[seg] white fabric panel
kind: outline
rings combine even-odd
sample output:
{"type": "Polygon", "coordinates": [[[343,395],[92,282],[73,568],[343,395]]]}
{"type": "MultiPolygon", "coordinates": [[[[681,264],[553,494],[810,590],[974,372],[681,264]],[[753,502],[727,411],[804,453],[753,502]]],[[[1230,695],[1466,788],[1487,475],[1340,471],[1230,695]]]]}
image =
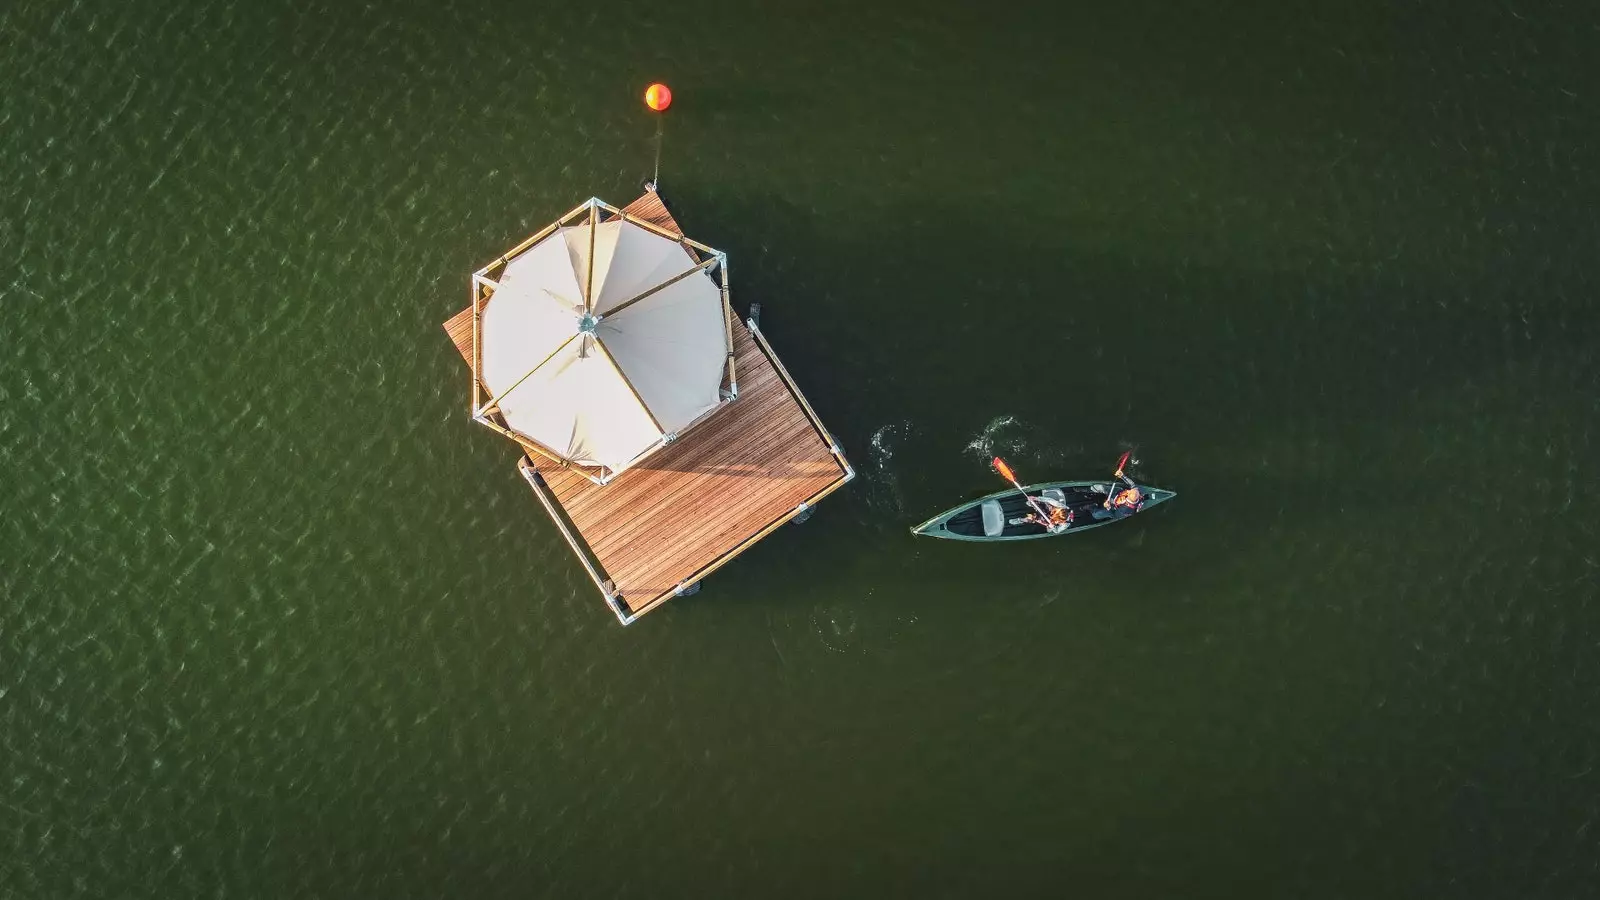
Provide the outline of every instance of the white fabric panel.
{"type": "Polygon", "coordinates": [[[580,464],[620,468],[661,438],[649,417],[612,366],[599,351],[590,350],[586,359],[578,351],[587,339],[576,340],[502,401],[501,410],[508,425],[580,464]]]}
{"type": "Polygon", "coordinates": [[[545,241],[508,263],[499,280],[500,287],[485,305],[480,323],[482,350],[482,380],[493,395],[508,388],[550,354],[560,343],[576,332],[582,298],[560,241],[545,241]],[[580,308],[573,309],[568,298],[576,300],[580,308]]]}
{"type": "Polygon", "coordinates": [[[617,226],[615,249],[603,281],[596,276],[598,293],[594,295],[594,311],[601,315],[649,290],[694,267],[696,263],[682,246],[634,224],[619,221],[602,225],[600,234],[608,227],[617,226]]]}
{"type": "MultiPolygon", "coordinates": [[[[587,289],[589,276],[590,226],[586,221],[580,224],[559,229],[559,233],[567,245],[575,278],[580,287],[587,289]]],[[[593,274],[597,288],[602,287],[615,255],[621,225],[620,221],[601,223],[594,231],[594,250],[595,258],[593,274]]]]}
{"type": "Polygon", "coordinates": [[[720,402],[719,390],[725,370],[726,340],[720,287],[703,272],[694,274],[601,321],[597,334],[665,429],[674,433],[720,402]]]}
{"type": "Polygon", "coordinates": [[[547,238],[509,262],[498,281],[503,287],[512,286],[524,293],[548,298],[561,303],[569,309],[577,309],[582,306],[582,289],[568,255],[563,252],[562,242],[547,238]]]}

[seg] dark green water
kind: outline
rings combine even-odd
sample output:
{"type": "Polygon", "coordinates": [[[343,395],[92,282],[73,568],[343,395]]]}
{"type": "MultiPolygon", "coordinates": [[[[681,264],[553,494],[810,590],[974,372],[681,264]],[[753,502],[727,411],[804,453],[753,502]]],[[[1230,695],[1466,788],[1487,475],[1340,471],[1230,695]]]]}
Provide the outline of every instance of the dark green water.
{"type": "Polygon", "coordinates": [[[0,897],[92,897],[1594,897],[1600,890],[1600,548],[1597,544],[1600,10],[1588,2],[1094,3],[1039,14],[910,3],[800,4],[781,16],[756,4],[197,4],[15,0],[0,9],[0,738],[0,897]],[[626,203],[649,168],[652,125],[637,96],[655,78],[674,85],[662,185],[692,235],[730,252],[738,307],[761,301],[765,330],[861,472],[806,525],[782,530],[688,598],[620,629],[514,471],[511,447],[466,419],[466,376],[437,324],[466,302],[468,273],[590,194],[626,203]],[[1030,479],[1095,477],[1136,446],[1141,476],[1182,496],[1138,521],[1066,541],[991,548],[912,540],[905,526],[995,483],[982,461],[993,446],[1030,479]]]}

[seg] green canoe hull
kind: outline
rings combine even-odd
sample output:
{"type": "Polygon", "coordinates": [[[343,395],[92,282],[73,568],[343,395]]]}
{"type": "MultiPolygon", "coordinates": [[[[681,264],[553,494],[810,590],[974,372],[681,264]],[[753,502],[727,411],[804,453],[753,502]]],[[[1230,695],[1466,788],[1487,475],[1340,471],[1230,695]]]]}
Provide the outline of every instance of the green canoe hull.
{"type": "Polygon", "coordinates": [[[1026,540],[1075,534],[1134,517],[1176,496],[1174,492],[1139,484],[1148,497],[1140,513],[1117,515],[1103,510],[1108,480],[1095,481],[1060,481],[1025,486],[1022,492],[1012,488],[984,496],[952,508],[911,529],[913,534],[947,539],[980,542],[993,542],[1026,540]],[[1041,526],[1024,524],[1017,521],[1029,513],[1028,495],[1039,496],[1047,491],[1059,491],[1062,499],[1074,513],[1074,523],[1064,531],[1051,532],[1041,526]],[[992,517],[997,506],[1003,526],[999,534],[986,534],[983,526],[984,506],[988,502],[992,517]]]}

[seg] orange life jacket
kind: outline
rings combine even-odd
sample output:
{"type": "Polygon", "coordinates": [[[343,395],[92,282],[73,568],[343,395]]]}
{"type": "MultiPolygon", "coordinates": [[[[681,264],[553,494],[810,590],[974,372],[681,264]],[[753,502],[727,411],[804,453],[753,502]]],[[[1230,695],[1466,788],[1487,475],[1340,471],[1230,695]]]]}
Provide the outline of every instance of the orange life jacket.
{"type": "Polygon", "coordinates": [[[1129,508],[1136,507],[1142,499],[1141,495],[1138,489],[1134,488],[1130,488],[1117,493],[1112,502],[1114,506],[1129,508]]]}

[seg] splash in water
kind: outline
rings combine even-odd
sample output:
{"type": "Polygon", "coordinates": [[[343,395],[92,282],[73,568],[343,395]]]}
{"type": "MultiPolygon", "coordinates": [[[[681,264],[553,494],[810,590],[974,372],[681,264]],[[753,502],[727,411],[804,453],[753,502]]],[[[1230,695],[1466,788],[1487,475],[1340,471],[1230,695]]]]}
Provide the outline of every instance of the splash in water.
{"type": "Polygon", "coordinates": [[[871,486],[868,492],[868,503],[875,506],[883,505],[897,513],[905,513],[898,476],[890,467],[896,448],[912,428],[909,420],[882,426],[873,433],[870,443],[871,486]]]}
{"type": "Polygon", "coordinates": [[[918,620],[916,616],[874,616],[864,612],[859,604],[829,604],[813,608],[810,613],[810,625],[818,644],[829,652],[845,655],[865,655],[876,650],[886,650],[898,643],[902,631],[915,625],[918,620]]]}
{"type": "Polygon", "coordinates": [[[872,460],[877,467],[882,469],[887,462],[893,458],[893,448],[897,438],[897,434],[902,434],[909,429],[909,422],[886,424],[874,432],[871,438],[872,460]]]}
{"type": "Polygon", "coordinates": [[[973,455],[986,459],[990,457],[997,451],[1019,453],[1026,449],[1027,443],[1024,433],[1025,427],[1015,416],[1003,415],[994,418],[986,425],[981,434],[967,444],[965,450],[973,455]]]}
{"type": "Polygon", "coordinates": [[[822,646],[835,653],[865,653],[868,649],[862,642],[858,629],[857,611],[846,607],[840,608],[819,608],[812,610],[811,623],[813,630],[822,646]]]}
{"type": "Polygon", "coordinates": [[[1011,415],[1003,415],[992,418],[980,434],[965,445],[965,452],[986,462],[996,454],[1025,461],[1032,466],[1058,467],[1072,463],[1084,454],[1088,448],[1075,441],[1063,442],[1060,435],[1052,435],[1045,430],[1011,415]]]}

